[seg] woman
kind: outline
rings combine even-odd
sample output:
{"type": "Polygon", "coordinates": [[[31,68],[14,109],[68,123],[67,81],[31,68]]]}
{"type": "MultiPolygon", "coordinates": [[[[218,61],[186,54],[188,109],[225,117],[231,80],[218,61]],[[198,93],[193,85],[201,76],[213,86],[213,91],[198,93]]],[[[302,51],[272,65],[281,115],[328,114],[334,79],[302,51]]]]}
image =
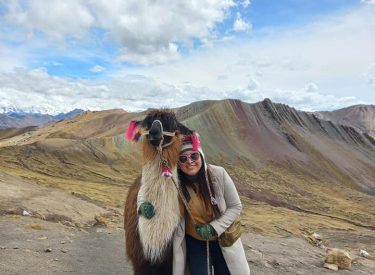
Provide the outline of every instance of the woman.
{"type": "Polygon", "coordinates": [[[193,145],[192,138],[184,141],[181,147],[179,158],[178,170],[180,183],[185,202],[189,207],[188,211],[182,202],[180,207],[184,213],[183,217],[175,234],[173,245],[173,274],[184,274],[186,265],[187,265],[191,275],[202,275],[212,274],[212,266],[216,275],[224,275],[228,274],[241,275],[249,275],[250,271],[242,244],[241,240],[237,239],[230,247],[222,247],[217,239],[233,222],[239,215],[242,208],[242,205],[233,182],[227,173],[222,167],[211,165],[206,165],[203,152],[199,146],[193,145]]]}

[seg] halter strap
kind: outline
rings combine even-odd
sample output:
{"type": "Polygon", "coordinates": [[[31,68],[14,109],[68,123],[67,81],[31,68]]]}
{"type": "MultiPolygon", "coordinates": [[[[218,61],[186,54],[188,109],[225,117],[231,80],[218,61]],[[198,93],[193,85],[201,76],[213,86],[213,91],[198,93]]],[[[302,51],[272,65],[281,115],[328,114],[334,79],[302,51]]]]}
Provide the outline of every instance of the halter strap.
{"type": "MultiPolygon", "coordinates": [[[[177,134],[174,132],[163,131],[163,133],[162,131],[163,135],[168,136],[174,136],[177,134]]],[[[145,131],[144,132],[143,130],[142,135],[146,135],[149,134],[149,130],[145,131]]]]}
{"type": "MultiPolygon", "coordinates": [[[[162,152],[161,151],[163,147],[164,148],[170,145],[174,142],[174,139],[173,139],[168,143],[163,145],[164,137],[164,136],[168,136],[172,137],[176,135],[176,134],[177,133],[173,132],[164,131],[163,128],[162,122],[159,120],[154,120],[153,123],[156,122],[158,122],[159,123],[161,128],[162,138],[160,143],[158,147],[157,146],[158,151],[162,152]]],[[[149,134],[149,130],[145,130],[147,131],[143,131],[142,135],[145,135],[149,134]]]]}
{"type": "MultiPolygon", "coordinates": [[[[159,120],[154,120],[153,123],[157,122],[159,123],[161,128],[162,136],[172,136],[172,137],[176,135],[176,134],[177,133],[173,132],[164,131],[162,122],[159,120]]],[[[145,135],[149,134],[149,130],[145,130],[147,131],[143,131],[142,135],[145,135]]]]}

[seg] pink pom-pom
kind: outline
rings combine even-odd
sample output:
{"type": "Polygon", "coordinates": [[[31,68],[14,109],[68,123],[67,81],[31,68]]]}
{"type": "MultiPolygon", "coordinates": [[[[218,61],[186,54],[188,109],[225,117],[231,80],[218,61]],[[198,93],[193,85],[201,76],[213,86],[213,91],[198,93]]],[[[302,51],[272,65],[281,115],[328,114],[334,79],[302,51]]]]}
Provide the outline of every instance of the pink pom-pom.
{"type": "Polygon", "coordinates": [[[200,146],[200,142],[198,134],[194,132],[194,134],[192,136],[192,143],[193,149],[194,151],[198,151],[200,146]]]}
{"type": "Polygon", "coordinates": [[[129,141],[133,139],[134,135],[135,135],[136,129],[138,126],[138,122],[134,120],[129,123],[126,133],[126,137],[128,141],[129,139],[129,141]]]}
{"type": "Polygon", "coordinates": [[[162,170],[162,176],[167,177],[167,178],[172,177],[172,172],[168,167],[164,167],[162,170]]]}

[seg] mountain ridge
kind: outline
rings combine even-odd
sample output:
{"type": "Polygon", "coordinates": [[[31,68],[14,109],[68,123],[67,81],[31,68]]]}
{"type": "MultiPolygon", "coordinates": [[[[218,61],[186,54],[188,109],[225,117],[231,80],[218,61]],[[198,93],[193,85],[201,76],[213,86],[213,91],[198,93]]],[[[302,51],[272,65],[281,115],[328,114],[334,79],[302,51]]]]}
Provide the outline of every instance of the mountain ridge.
{"type": "MultiPolygon", "coordinates": [[[[246,205],[255,203],[288,210],[318,217],[328,217],[368,229],[375,227],[375,143],[372,138],[351,127],[320,119],[316,114],[298,111],[291,107],[266,100],[253,104],[228,99],[219,101],[204,101],[174,109],[179,120],[186,125],[200,134],[201,142],[208,163],[224,166],[235,182],[240,193],[246,201],[246,205]]],[[[52,186],[84,195],[92,199],[118,206],[122,205],[124,197],[119,190],[126,189],[140,173],[142,162],[140,146],[129,143],[124,139],[124,133],[129,122],[134,119],[142,119],[146,112],[130,113],[123,110],[108,110],[106,111],[84,112],[75,117],[12,135],[5,130],[0,133],[0,167],[3,172],[35,180],[43,185],[52,186]]],[[[266,220],[255,226],[260,230],[273,231],[272,222],[266,220]]],[[[281,220],[282,227],[297,233],[299,229],[281,220]]],[[[255,218],[245,213],[245,219],[255,218]]],[[[282,210],[273,209],[278,213],[282,210]]]]}
{"type": "Polygon", "coordinates": [[[22,128],[32,126],[42,126],[52,122],[55,122],[64,119],[71,118],[83,112],[83,110],[79,109],[75,109],[66,113],[60,113],[56,115],[51,115],[42,113],[38,113],[19,111],[14,108],[3,113],[0,113],[0,129],[13,128],[22,128]]]}
{"type": "Polygon", "coordinates": [[[375,138],[375,105],[367,105],[361,104],[359,105],[355,105],[329,112],[316,112],[317,116],[322,119],[329,120],[346,126],[350,126],[375,138]]]}
{"type": "MultiPolygon", "coordinates": [[[[318,118],[322,120],[330,121],[347,126],[349,126],[374,138],[375,138],[375,105],[358,104],[331,111],[324,111],[310,112],[318,118]],[[363,109],[368,112],[368,114],[363,114],[363,109]],[[356,111],[357,109],[362,110],[362,112],[356,111]]],[[[63,119],[70,118],[85,111],[81,109],[75,109],[66,113],[60,113],[56,115],[51,115],[47,114],[43,111],[39,112],[27,112],[20,110],[13,106],[7,107],[7,108],[3,106],[0,110],[0,129],[13,128],[21,128],[29,126],[41,126],[63,119]]],[[[197,114],[204,111],[211,106],[216,104],[221,100],[204,100],[202,101],[194,102],[184,106],[171,109],[176,111],[177,116],[181,119],[188,117],[193,113],[197,114]]],[[[301,111],[285,104],[277,103],[273,103],[270,99],[266,98],[260,102],[265,102],[265,107],[271,108],[270,113],[275,119],[279,119],[277,112],[272,112],[272,106],[285,106],[292,109],[294,114],[290,114],[292,119],[296,119],[295,114],[299,112],[308,113],[308,112],[301,111]]],[[[231,101],[236,101],[239,99],[224,99],[231,101]]],[[[139,113],[147,113],[147,110],[138,112],[139,113]]],[[[246,103],[249,104],[258,104],[256,103],[246,103]]],[[[296,122],[299,123],[298,119],[296,122]]]]}

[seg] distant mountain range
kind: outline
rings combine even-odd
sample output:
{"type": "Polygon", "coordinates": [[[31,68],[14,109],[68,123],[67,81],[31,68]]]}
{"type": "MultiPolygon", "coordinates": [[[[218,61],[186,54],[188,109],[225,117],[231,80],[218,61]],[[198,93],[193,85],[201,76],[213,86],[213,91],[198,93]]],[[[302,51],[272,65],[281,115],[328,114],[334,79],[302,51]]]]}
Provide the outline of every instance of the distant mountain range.
{"type": "Polygon", "coordinates": [[[55,122],[64,119],[74,117],[84,111],[80,109],[76,109],[67,113],[61,113],[57,115],[51,115],[39,113],[29,113],[7,108],[4,113],[0,113],[0,129],[13,128],[22,128],[32,126],[40,126],[45,125],[51,122],[55,122]]]}
{"type": "Polygon", "coordinates": [[[316,112],[317,116],[322,119],[332,121],[344,125],[350,126],[370,135],[375,138],[375,105],[355,105],[348,107],[330,112],[316,112]]]}
{"type": "MultiPolygon", "coordinates": [[[[244,218],[253,230],[278,232],[278,228],[285,228],[289,232],[299,232],[306,227],[346,228],[353,226],[375,230],[375,140],[372,136],[374,106],[354,106],[332,112],[311,113],[300,111],[283,104],[273,103],[268,99],[252,104],[236,100],[228,99],[217,101],[201,101],[174,109],[179,120],[199,133],[206,160],[210,163],[224,166],[233,179],[244,201],[244,218]],[[347,124],[340,123],[345,116],[347,124]]],[[[0,171],[10,174],[27,178],[45,185],[57,187],[90,199],[122,207],[127,188],[141,172],[142,159],[141,146],[127,142],[123,136],[128,124],[133,119],[143,119],[147,112],[129,113],[121,109],[101,111],[86,111],[72,118],[50,123],[44,126],[19,129],[0,130],[0,171]]]]}
{"type": "MultiPolygon", "coordinates": [[[[350,126],[363,133],[365,133],[375,138],[375,105],[356,105],[332,111],[326,111],[312,112],[320,119],[330,121],[343,125],[350,126]]],[[[3,108],[0,111],[0,129],[13,128],[20,128],[32,126],[40,126],[45,125],[51,122],[55,122],[64,119],[71,118],[85,111],[77,108],[67,113],[62,113],[55,115],[44,114],[41,112],[30,113],[22,111],[19,111],[15,108],[3,108]]]]}

